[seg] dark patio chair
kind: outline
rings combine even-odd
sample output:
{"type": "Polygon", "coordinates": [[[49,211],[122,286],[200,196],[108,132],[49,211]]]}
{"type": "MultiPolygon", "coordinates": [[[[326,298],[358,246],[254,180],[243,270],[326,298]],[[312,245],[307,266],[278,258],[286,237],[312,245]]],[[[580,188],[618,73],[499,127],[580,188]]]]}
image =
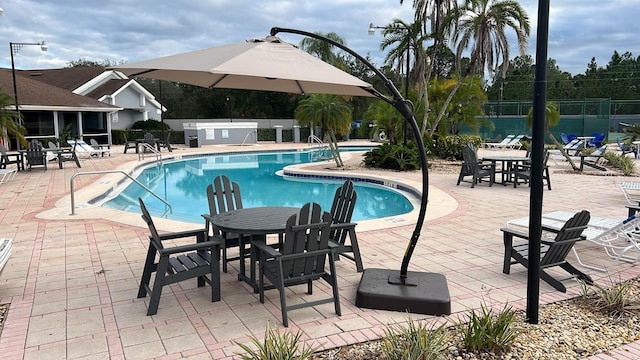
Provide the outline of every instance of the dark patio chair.
{"type": "Polygon", "coordinates": [[[197,278],[197,287],[203,287],[207,282],[211,287],[211,302],[220,301],[220,286],[219,253],[223,239],[217,236],[210,237],[204,229],[193,230],[164,234],[160,235],[157,231],[152,219],[142,199],[138,198],[143,217],[150,231],[148,251],[137,297],[144,298],[149,292],[150,298],[147,315],[156,315],[163,286],[168,285],[188,279],[197,278]],[[196,237],[196,241],[188,244],[169,247],[165,247],[162,241],[196,237]],[[149,286],[152,273],[156,273],[153,286],[149,286]],[[157,255],[158,261],[154,262],[157,255]]]}
{"type": "MultiPolygon", "coordinates": [[[[514,187],[516,187],[521,183],[530,184],[531,174],[531,162],[528,162],[515,166],[513,170],[514,180],[514,187]]],[[[548,165],[549,153],[546,149],[544,152],[543,167],[543,182],[546,181],[548,189],[551,190],[550,174],[548,165]]]]}
{"type": "MultiPolygon", "coordinates": [[[[556,233],[555,239],[542,239],[540,259],[540,278],[559,291],[566,292],[566,287],[562,284],[560,280],[554,278],[545,271],[546,269],[558,266],[568,272],[572,277],[576,277],[584,281],[588,284],[593,284],[591,277],[577,269],[566,260],[566,257],[572,249],[576,242],[586,239],[582,235],[583,230],[587,228],[590,218],[590,214],[587,210],[582,210],[569,219],[560,230],[549,228],[543,226],[543,230],[556,233]]],[[[517,263],[522,264],[525,268],[529,268],[528,252],[529,240],[528,233],[521,232],[508,228],[502,228],[505,249],[503,267],[503,273],[509,274],[511,265],[517,263]],[[516,244],[513,243],[513,237],[518,237],[527,240],[527,242],[516,244]]]]}
{"type": "Polygon", "coordinates": [[[260,302],[264,304],[265,278],[273,285],[268,288],[277,288],[279,292],[283,326],[288,327],[287,311],[329,303],[334,303],[335,312],[341,316],[340,303],[335,265],[334,252],[330,246],[329,238],[331,217],[329,213],[323,212],[318,204],[307,203],[301,209],[299,213],[291,216],[287,221],[283,244],[278,250],[262,242],[253,242],[259,257],[259,294],[260,302]],[[307,293],[312,295],[313,280],[324,279],[332,287],[332,296],[310,301],[301,301],[287,307],[286,299],[290,294],[285,293],[287,287],[297,285],[307,284],[307,293]],[[325,267],[328,260],[329,270],[325,267]]]}
{"type": "Polygon", "coordinates": [[[0,145],[0,169],[6,169],[9,164],[16,164],[18,170],[23,170],[23,159],[21,153],[13,153],[9,154],[7,149],[2,145],[0,145]]]}
{"type": "Polygon", "coordinates": [[[172,152],[172,148],[170,140],[171,132],[167,132],[164,139],[158,141],[158,146],[162,148],[162,147],[167,148],[168,152],[172,152]]]}
{"type": "Polygon", "coordinates": [[[218,214],[243,208],[240,188],[238,184],[230,181],[228,177],[223,175],[219,175],[214,179],[213,184],[208,185],[206,190],[209,208],[209,214],[202,215],[205,219],[205,227],[208,233],[218,233],[225,240],[222,245],[222,268],[225,273],[227,272],[227,262],[244,259],[250,255],[249,251],[247,247],[250,243],[250,237],[225,232],[218,232],[208,219],[218,214]],[[238,256],[228,258],[228,248],[239,247],[239,252],[238,256]]]}
{"type": "Polygon", "coordinates": [[[357,197],[352,180],[348,180],[336,190],[330,213],[332,217],[330,236],[330,241],[336,244],[336,254],[341,255],[355,262],[356,268],[358,272],[363,272],[362,262],[357,240],[355,228],[357,224],[350,221],[354,210],[357,197]],[[347,244],[347,236],[349,239],[349,244],[347,244]],[[353,255],[345,255],[350,252],[353,255]]]}
{"type": "Polygon", "coordinates": [[[128,139],[125,133],[124,138],[124,153],[126,154],[128,149],[134,149],[137,153],[138,151],[137,146],[138,144],[136,140],[134,139],[128,139]]]}
{"type": "Polygon", "coordinates": [[[30,170],[36,166],[40,166],[47,170],[46,152],[38,141],[34,139],[28,145],[25,155],[28,166],[28,170],[30,170]]]}
{"type": "Polygon", "coordinates": [[[605,167],[601,166],[605,159],[604,156],[607,146],[603,145],[591,153],[589,154],[580,154],[580,170],[582,171],[585,165],[601,171],[607,171],[605,167]]]}
{"type": "Polygon", "coordinates": [[[472,177],[471,184],[471,188],[484,179],[488,179],[490,187],[495,181],[495,164],[488,163],[478,160],[477,154],[475,149],[470,143],[462,149],[463,161],[457,182],[457,186],[463,181],[465,177],[470,176],[472,177]]]}

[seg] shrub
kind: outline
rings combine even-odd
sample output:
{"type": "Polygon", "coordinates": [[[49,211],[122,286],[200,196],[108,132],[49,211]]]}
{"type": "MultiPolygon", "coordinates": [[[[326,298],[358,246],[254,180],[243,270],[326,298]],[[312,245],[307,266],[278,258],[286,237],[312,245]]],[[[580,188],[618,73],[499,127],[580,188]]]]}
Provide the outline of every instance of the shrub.
{"type": "Polygon", "coordinates": [[[412,142],[407,142],[406,145],[400,144],[385,143],[364,154],[364,166],[371,167],[403,171],[421,169],[421,164],[420,157],[416,145],[412,142]]]}
{"type": "Polygon", "coordinates": [[[428,360],[440,358],[448,347],[449,333],[447,329],[443,324],[436,328],[433,325],[429,327],[423,322],[415,322],[409,317],[407,327],[397,324],[390,325],[385,330],[385,336],[381,349],[386,358],[392,360],[428,360]]]}
{"type": "Polygon", "coordinates": [[[164,130],[171,130],[170,126],[160,121],[154,120],[155,119],[150,119],[146,121],[143,120],[137,121],[132,125],[131,129],[150,130],[164,130]]]}
{"type": "Polygon", "coordinates": [[[476,135],[458,135],[440,136],[434,135],[433,139],[425,139],[425,147],[428,149],[429,153],[436,157],[444,159],[454,158],[458,160],[462,160],[462,149],[469,143],[473,144],[477,149],[481,145],[482,139],[476,135]]]}
{"type": "Polygon", "coordinates": [[[634,173],[634,159],[628,157],[621,154],[617,154],[613,152],[605,152],[603,156],[608,162],[611,166],[618,169],[625,175],[630,175],[634,173]]]}
{"type": "Polygon", "coordinates": [[[516,313],[511,307],[506,305],[497,315],[483,303],[477,313],[475,309],[472,309],[467,322],[461,322],[457,326],[463,337],[463,343],[466,350],[471,351],[476,351],[487,350],[496,352],[508,350],[517,338],[518,332],[514,325],[516,318],[516,313]]]}
{"type": "Polygon", "coordinates": [[[315,352],[315,349],[300,343],[301,333],[300,331],[294,334],[289,332],[281,333],[278,328],[274,329],[269,325],[267,325],[264,342],[260,342],[255,336],[250,337],[252,344],[256,346],[256,350],[252,349],[248,345],[237,343],[246,353],[242,354],[236,353],[244,360],[304,360],[309,359],[311,355],[315,352]]]}
{"type": "Polygon", "coordinates": [[[578,280],[580,286],[582,297],[591,301],[597,310],[609,315],[618,316],[622,316],[628,313],[632,310],[640,310],[640,305],[632,302],[632,298],[633,294],[632,290],[635,285],[635,280],[629,280],[615,284],[607,288],[594,284],[592,288],[588,287],[584,281],[578,280]]]}

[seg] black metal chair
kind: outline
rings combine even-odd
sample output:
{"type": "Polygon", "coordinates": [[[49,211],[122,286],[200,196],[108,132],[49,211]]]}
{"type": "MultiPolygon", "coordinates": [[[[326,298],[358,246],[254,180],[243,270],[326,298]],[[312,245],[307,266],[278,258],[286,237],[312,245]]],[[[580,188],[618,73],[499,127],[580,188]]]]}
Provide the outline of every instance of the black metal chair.
{"type": "Polygon", "coordinates": [[[38,141],[34,139],[28,145],[25,155],[27,162],[28,166],[28,170],[30,170],[36,166],[40,166],[47,170],[46,152],[38,141]]]}
{"type": "Polygon", "coordinates": [[[465,177],[470,176],[472,177],[471,184],[471,188],[484,179],[488,179],[490,187],[495,181],[495,164],[485,162],[478,160],[476,149],[470,143],[462,149],[463,161],[457,182],[457,186],[463,181],[465,177]]]}
{"type": "MultiPolygon", "coordinates": [[[[336,245],[336,254],[341,255],[355,262],[357,271],[362,273],[363,267],[355,229],[356,223],[352,223],[351,220],[357,198],[357,194],[354,189],[354,185],[352,181],[348,180],[336,190],[330,213],[332,217],[332,221],[330,231],[330,241],[336,245]],[[349,244],[347,244],[347,236],[349,239],[349,244]],[[345,255],[350,252],[353,255],[345,255]]],[[[336,260],[340,259],[337,256],[336,260]]]]}
{"type": "Polygon", "coordinates": [[[208,185],[206,190],[209,208],[209,214],[202,215],[205,219],[205,227],[208,233],[216,233],[222,236],[225,240],[222,245],[222,266],[223,272],[227,273],[227,262],[244,259],[250,255],[250,253],[246,246],[250,245],[250,237],[226,232],[218,232],[208,219],[218,214],[243,208],[242,202],[242,198],[239,185],[235,182],[231,182],[227,176],[220,175],[214,178],[213,184],[208,185]],[[239,255],[229,258],[227,248],[239,247],[239,255]]]}
{"type": "MultiPolygon", "coordinates": [[[[587,228],[590,217],[590,212],[583,210],[576,214],[566,222],[560,230],[549,228],[543,226],[543,230],[556,233],[555,239],[542,240],[540,264],[540,278],[559,291],[566,292],[566,287],[559,281],[550,275],[544,270],[553,267],[558,266],[566,271],[574,277],[582,280],[589,284],[593,284],[591,277],[577,269],[566,260],[566,257],[572,249],[576,242],[583,240],[582,234],[583,230],[587,228]]],[[[510,266],[517,263],[522,264],[525,268],[529,267],[528,253],[529,239],[528,234],[508,228],[502,228],[505,249],[503,267],[503,273],[510,274],[510,266]],[[513,237],[519,237],[528,241],[518,244],[513,244],[513,237]]]]}
{"type": "Polygon", "coordinates": [[[147,315],[153,315],[157,313],[163,286],[168,285],[188,279],[197,278],[197,286],[201,287],[208,283],[211,287],[211,302],[220,301],[220,288],[219,253],[223,239],[217,236],[210,237],[204,229],[192,230],[159,235],[152,219],[142,199],[139,199],[143,219],[147,224],[151,233],[148,251],[137,297],[144,298],[149,292],[150,298],[147,315]],[[165,248],[163,241],[184,238],[195,237],[197,242],[165,248]],[[152,273],[156,273],[153,286],[149,285],[152,273]],[[155,261],[157,255],[159,261],[155,261]]]}
{"type": "Polygon", "coordinates": [[[336,315],[341,315],[340,303],[337,280],[335,269],[334,249],[330,246],[329,238],[331,217],[329,213],[322,211],[317,203],[307,203],[301,209],[299,213],[291,216],[287,222],[283,243],[278,250],[262,242],[251,242],[259,255],[259,273],[258,282],[260,302],[264,304],[265,278],[269,280],[272,285],[267,288],[277,288],[279,292],[283,326],[288,327],[287,311],[329,303],[334,303],[336,315]],[[324,279],[332,287],[332,296],[328,298],[317,299],[312,301],[303,301],[287,307],[286,298],[286,287],[297,285],[307,284],[307,293],[312,294],[313,280],[324,279]],[[328,260],[329,270],[325,267],[328,260]]]}

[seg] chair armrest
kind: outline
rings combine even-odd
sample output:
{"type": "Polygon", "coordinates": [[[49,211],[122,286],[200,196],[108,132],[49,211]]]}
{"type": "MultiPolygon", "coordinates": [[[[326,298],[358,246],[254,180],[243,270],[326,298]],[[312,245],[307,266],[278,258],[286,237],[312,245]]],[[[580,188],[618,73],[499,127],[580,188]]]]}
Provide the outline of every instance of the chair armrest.
{"type": "Polygon", "coordinates": [[[330,225],[330,229],[343,229],[356,228],[354,227],[358,224],[356,223],[335,223],[330,225]]]}
{"type": "Polygon", "coordinates": [[[269,257],[274,258],[282,256],[282,254],[272,247],[262,242],[252,241],[251,246],[256,248],[259,252],[266,254],[268,258],[269,257]]]}
{"type": "Polygon", "coordinates": [[[215,239],[207,241],[184,245],[177,246],[169,248],[158,249],[160,254],[169,255],[187,252],[192,251],[213,249],[222,246],[222,240],[216,236],[215,239]]]}
{"type": "Polygon", "coordinates": [[[206,235],[205,229],[195,229],[193,230],[189,230],[164,234],[159,235],[159,238],[161,241],[188,237],[195,236],[197,236],[201,234],[205,234],[206,235]]]}
{"type": "Polygon", "coordinates": [[[510,235],[514,236],[527,240],[529,240],[529,236],[528,233],[526,233],[509,228],[501,228],[500,230],[504,233],[510,234],[510,235]]]}

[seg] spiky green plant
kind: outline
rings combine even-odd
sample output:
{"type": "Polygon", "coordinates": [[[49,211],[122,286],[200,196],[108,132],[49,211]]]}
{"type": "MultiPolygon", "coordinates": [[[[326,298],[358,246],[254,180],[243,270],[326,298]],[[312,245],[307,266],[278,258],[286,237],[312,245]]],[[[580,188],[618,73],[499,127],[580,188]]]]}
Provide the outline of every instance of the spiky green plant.
{"type": "Polygon", "coordinates": [[[583,280],[578,280],[583,298],[589,299],[591,304],[595,307],[595,309],[609,315],[618,316],[623,316],[630,313],[633,310],[640,310],[640,303],[634,302],[632,297],[633,293],[632,290],[636,285],[635,280],[629,280],[613,284],[607,288],[596,284],[589,286],[583,280]]]}
{"type": "Polygon", "coordinates": [[[515,341],[518,335],[518,331],[515,326],[516,313],[510,306],[506,305],[500,312],[496,313],[483,302],[478,312],[472,308],[468,321],[461,321],[456,325],[462,335],[464,347],[469,351],[476,351],[487,350],[497,352],[508,350],[515,341]]]}
{"type": "Polygon", "coordinates": [[[273,328],[268,324],[266,330],[264,339],[262,342],[252,335],[250,338],[252,343],[255,347],[255,349],[248,345],[236,342],[245,353],[245,354],[236,353],[243,360],[307,360],[317,350],[300,341],[302,333],[299,331],[294,334],[287,332],[281,333],[278,328],[273,328]]]}
{"type": "Polygon", "coordinates": [[[415,321],[409,317],[406,327],[400,324],[393,324],[386,327],[385,332],[385,337],[381,348],[382,352],[387,359],[394,360],[430,360],[440,358],[447,348],[447,344],[450,336],[447,328],[443,325],[436,327],[433,324],[428,326],[425,322],[415,321]]]}

